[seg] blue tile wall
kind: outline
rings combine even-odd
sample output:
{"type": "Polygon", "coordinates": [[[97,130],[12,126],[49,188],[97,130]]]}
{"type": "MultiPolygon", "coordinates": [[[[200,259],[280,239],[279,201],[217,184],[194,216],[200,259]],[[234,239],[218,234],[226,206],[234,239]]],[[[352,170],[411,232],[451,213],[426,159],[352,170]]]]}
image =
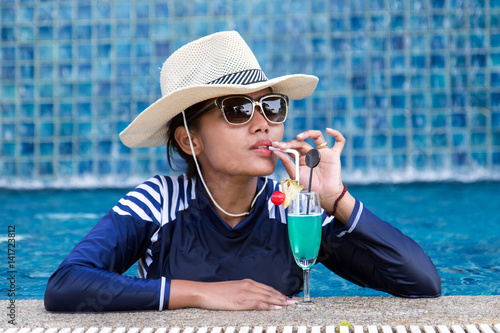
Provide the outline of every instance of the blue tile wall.
{"type": "Polygon", "coordinates": [[[195,0],[103,1],[99,0],[15,1],[0,0],[0,186],[35,182],[49,184],[110,180],[124,185],[123,179],[141,179],[157,173],[175,173],[167,167],[165,148],[129,149],[121,144],[118,135],[134,117],[160,96],[159,74],[162,63],[169,54],[187,42],[220,30],[237,29],[254,51],[268,77],[298,72],[316,74],[320,79],[316,93],[308,99],[291,103],[292,111],[285,134],[287,140],[306,129],[332,127],[341,130],[348,140],[342,158],[344,178],[354,181],[368,178],[386,182],[394,173],[411,180],[418,174],[450,175],[479,174],[486,178],[499,178],[500,172],[500,0],[460,0],[253,0],[195,0]]]}

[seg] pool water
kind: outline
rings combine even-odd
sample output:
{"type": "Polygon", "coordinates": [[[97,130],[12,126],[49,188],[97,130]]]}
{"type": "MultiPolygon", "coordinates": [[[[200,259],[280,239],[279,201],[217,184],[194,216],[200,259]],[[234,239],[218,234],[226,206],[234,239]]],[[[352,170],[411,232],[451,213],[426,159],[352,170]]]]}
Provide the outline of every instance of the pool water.
{"type": "MultiPolygon", "coordinates": [[[[350,192],[375,214],[397,227],[420,244],[436,265],[442,279],[443,295],[500,295],[500,183],[494,182],[477,183],[431,183],[349,186],[350,192]]],[[[16,226],[16,247],[15,260],[17,299],[42,299],[47,281],[51,274],[74,246],[107,211],[123,196],[127,193],[129,189],[98,189],[94,190],[42,190],[30,191],[0,190],[0,219],[4,230],[0,234],[0,243],[7,254],[8,225],[16,226]]],[[[320,265],[316,265],[311,272],[311,296],[381,296],[385,293],[359,287],[338,277],[320,265]]],[[[8,299],[7,276],[7,259],[1,274],[2,281],[0,299],[8,299]]],[[[126,274],[135,275],[137,268],[135,264],[126,274]]]]}

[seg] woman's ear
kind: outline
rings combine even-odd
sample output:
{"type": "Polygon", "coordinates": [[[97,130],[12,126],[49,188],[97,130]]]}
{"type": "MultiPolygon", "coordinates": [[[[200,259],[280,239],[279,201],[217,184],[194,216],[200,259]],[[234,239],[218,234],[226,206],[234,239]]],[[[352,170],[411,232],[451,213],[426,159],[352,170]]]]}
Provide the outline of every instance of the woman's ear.
{"type": "MultiPolygon", "coordinates": [[[[175,130],[174,136],[180,148],[187,154],[192,156],[192,153],[189,141],[189,137],[186,130],[185,126],[178,126],[175,130]]],[[[190,134],[195,154],[198,155],[202,150],[199,137],[195,130],[190,130],[190,134]]]]}

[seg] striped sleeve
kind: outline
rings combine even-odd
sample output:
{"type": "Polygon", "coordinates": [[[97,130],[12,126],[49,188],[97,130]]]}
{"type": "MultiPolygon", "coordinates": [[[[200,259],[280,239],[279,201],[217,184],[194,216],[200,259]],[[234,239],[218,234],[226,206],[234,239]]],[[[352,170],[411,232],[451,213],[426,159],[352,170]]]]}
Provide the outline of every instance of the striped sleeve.
{"type": "Polygon", "coordinates": [[[130,216],[135,219],[151,222],[159,226],[161,226],[171,221],[175,220],[178,212],[188,208],[190,200],[196,197],[195,187],[196,179],[189,179],[184,175],[178,177],[160,176],[156,176],[148,180],[125,195],[112,209],[113,212],[122,216],[130,216]]]}
{"type": "Polygon", "coordinates": [[[335,220],[334,216],[328,216],[325,211],[323,214],[323,222],[322,226],[324,227],[329,224],[333,223],[333,229],[336,237],[342,237],[353,232],[357,226],[363,212],[364,207],[362,202],[356,200],[355,206],[351,215],[348,221],[345,225],[335,220]]]}
{"type": "Polygon", "coordinates": [[[163,185],[161,176],[155,176],[137,187],[126,195],[111,209],[116,213],[123,216],[128,215],[145,221],[152,222],[157,225],[161,226],[163,200],[162,199],[163,185]]]}
{"type": "MultiPolygon", "coordinates": [[[[188,178],[184,175],[177,177],[160,176],[158,175],[146,181],[128,193],[113,207],[112,211],[116,214],[123,216],[128,216],[138,221],[149,222],[161,227],[167,223],[174,221],[178,212],[185,209],[189,206],[189,201],[195,197],[195,180],[188,178]]],[[[152,262],[152,245],[159,240],[160,227],[150,238],[150,245],[144,256],[139,261],[139,267],[138,272],[140,277],[146,277],[148,268],[152,262]]]]}
{"type": "Polygon", "coordinates": [[[48,281],[44,300],[46,309],[50,311],[67,311],[71,312],[92,311],[106,311],[167,309],[170,293],[170,280],[165,277],[146,279],[148,268],[154,259],[151,250],[154,243],[161,240],[161,226],[174,220],[177,212],[188,207],[190,201],[195,195],[195,180],[185,178],[185,176],[173,177],[155,176],[128,193],[100,220],[76,246],[61,264],[48,281]],[[139,278],[121,275],[139,259],[139,278]],[[106,302],[97,303],[88,301],[98,299],[103,292],[107,293],[106,302]]]}
{"type": "MultiPolygon", "coordinates": [[[[151,222],[160,227],[170,222],[175,220],[178,212],[187,208],[191,199],[195,198],[195,181],[183,175],[179,177],[159,176],[153,177],[131,191],[125,196],[113,207],[112,211],[117,214],[123,216],[129,216],[133,218],[147,222],[151,222]]],[[[145,254],[139,261],[138,274],[143,278],[147,275],[147,271],[153,260],[151,247],[158,239],[160,228],[151,236],[150,245],[145,254]]],[[[160,279],[159,302],[159,309],[160,311],[168,307],[169,292],[170,281],[163,277],[160,279]]]]}

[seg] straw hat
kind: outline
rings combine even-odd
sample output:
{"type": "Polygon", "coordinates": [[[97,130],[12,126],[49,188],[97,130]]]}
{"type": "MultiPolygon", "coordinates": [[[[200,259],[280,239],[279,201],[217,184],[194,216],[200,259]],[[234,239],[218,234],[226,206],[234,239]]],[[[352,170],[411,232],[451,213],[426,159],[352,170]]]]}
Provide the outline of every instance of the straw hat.
{"type": "Polygon", "coordinates": [[[120,138],[125,145],[131,148],[161,146],[167,143],[167,123],[174,117],[190,106],[202,101],[225,95],[236,94],[248,94],[262,89],[271,87],[273,92],[285,94],[291,99],[302,99],[312,94],[319,78],[311,75],[298,74],[283,76],[269,80],[262,71],[253,53],[238,32],[234,31],[216,33],[196,40],[185,45],[173,53],[164,63],[160,75],[160,81],[162,97],[155,102],[140,114],[136,118],[127,128],[120,133],[120,138]]]}

